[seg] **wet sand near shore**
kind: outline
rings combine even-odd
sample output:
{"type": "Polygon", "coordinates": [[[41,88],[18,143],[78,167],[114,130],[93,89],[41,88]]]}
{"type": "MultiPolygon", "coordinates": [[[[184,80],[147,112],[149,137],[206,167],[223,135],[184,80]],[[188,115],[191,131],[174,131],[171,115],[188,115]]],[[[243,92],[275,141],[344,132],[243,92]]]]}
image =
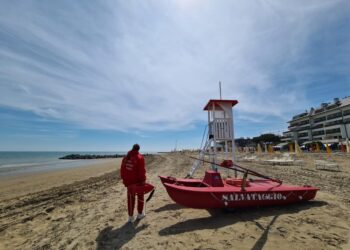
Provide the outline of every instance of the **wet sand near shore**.
{"type": "MultiPolygon", "coordinates": [[[[272,176],[283,179],[285,183],[314,185],[321,189],[313,201],[287,206],[240,209],[231,211],[215,210],[209,211],[184,208],[174,203],[168,196],[157,175],[185,176],[192,163],[191,159],[180,153],[171,153],[146,157],[148,180],[156,186],[156,193],[147,205],[147,217],[131,225],[127,223],[126,200],[126,191],[119,178],[119,172],[115,171],[115,163],[106,164],[102,171],[91,171],[90,175],[78,174],[71,179],[67,176],[64,183],[59,185],[48,183],[46,187],[44,179],[38,189],[30,189],[28,184],[27,193],[23,188],[15,189],[15,180],[12,184],[14,190],[10,196],[11,187],[3,194],[3,189],[6,185],[1,182],[0,219],[0,249],[349,249],[350,227],[350,182],[349,170],[337,172],[315,170],[310,167],[303,168],[294,166],[273,166],[242,162],[242,165],[272,176]]],[[[197,172],[198,177],[203,174],[204,168],[197,172]]],[[[49,173],[46,182],[50,182],[49,173]]]]}
{"type": "Polygon", "coordinates": [[[59,186],[71,183],[75,181],[84,180],[90,177],[103,174],[117,169],[120,165],[121,159],[103,159],[98,161],[98,163],[86,166],[84,165],[68,169],[48,171],[39,173],[34,173],[24,174],[16,176],[4,176],[0,177],[0,200],[4,200],[15,197],[21,196],[27,194],[49,189],[50,188],[59,186]]]}

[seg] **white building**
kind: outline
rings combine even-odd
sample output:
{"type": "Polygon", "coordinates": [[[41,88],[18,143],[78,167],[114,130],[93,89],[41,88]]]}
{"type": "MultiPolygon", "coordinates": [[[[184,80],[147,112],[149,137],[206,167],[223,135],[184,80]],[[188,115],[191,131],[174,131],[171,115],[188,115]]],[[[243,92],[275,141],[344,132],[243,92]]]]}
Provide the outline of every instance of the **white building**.
{"type": "Polygon", "coordinates": [[[350,136],[350,97],[346,97],[342,99],[335,98],[333,103],[322,103],[320,107],[315,109],[311,107],[310,111],[306,111],[293,117],[289,124],[288,131],[284,132],[283,133],[282,141],[289,142],[294,142],[296,139],[299,144],[304,144],[311,142],[319,141],[323,143],[341,143],[346,141],[350,136]]]}

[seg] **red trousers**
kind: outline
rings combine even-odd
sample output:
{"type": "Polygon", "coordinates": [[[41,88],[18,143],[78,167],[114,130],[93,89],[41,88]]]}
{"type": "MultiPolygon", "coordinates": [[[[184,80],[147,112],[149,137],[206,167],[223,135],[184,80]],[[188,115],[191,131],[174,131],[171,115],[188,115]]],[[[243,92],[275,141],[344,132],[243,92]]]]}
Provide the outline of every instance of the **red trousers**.
{"type": "Polygon", "coordinates": [[[128,210],[128,212],[129,216],[133,216],[134,209],[135,205],[135,199],[137,195],[137,210],[139,214],[142,214],[144,205],[144,194],[142,194],[132,195],[128,190],[127,194],[128,210]]]}

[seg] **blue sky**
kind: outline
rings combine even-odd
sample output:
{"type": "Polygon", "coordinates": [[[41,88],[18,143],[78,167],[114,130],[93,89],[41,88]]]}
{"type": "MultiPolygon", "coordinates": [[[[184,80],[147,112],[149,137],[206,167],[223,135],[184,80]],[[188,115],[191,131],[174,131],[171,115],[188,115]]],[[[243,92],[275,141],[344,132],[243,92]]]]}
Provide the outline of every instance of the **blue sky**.
{"type": "Polygon", "coordinates": [[[350,1],[209,1],[203,0],[153,1],[0,1],[0,150],[78,150],[121,151],[129,149],[133,143],[138,142],[144,151],[172,150],[177,140],[178,148],[194,148],[199,146],[207,117],[202,108],[210,98],[218,98],[218,81],[222,82],[223,98],[239,100],[234,112],[236,137],[254,136],[267,132],[279,133],[286,129],[288,120],[295,114],[334,98],[350,95],[350,1]]]}

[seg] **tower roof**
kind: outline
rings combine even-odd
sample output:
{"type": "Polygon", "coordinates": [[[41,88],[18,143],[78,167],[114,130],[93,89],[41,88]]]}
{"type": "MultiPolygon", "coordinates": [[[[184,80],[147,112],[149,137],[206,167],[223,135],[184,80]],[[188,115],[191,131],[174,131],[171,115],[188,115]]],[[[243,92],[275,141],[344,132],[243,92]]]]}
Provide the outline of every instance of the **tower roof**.
{"type": "Polygon", "coordinates": [[[214,104],[216,109],[218,107],[220,109],[221,109],[219,105],[220,104],[227,104],[227,103],[232,105],[233,106],[237,104],[239,102],[236,100],[227,100],[215,99],[211,99],[206,105],[203,110],[209,110],[213,105],[214,104]]]}

